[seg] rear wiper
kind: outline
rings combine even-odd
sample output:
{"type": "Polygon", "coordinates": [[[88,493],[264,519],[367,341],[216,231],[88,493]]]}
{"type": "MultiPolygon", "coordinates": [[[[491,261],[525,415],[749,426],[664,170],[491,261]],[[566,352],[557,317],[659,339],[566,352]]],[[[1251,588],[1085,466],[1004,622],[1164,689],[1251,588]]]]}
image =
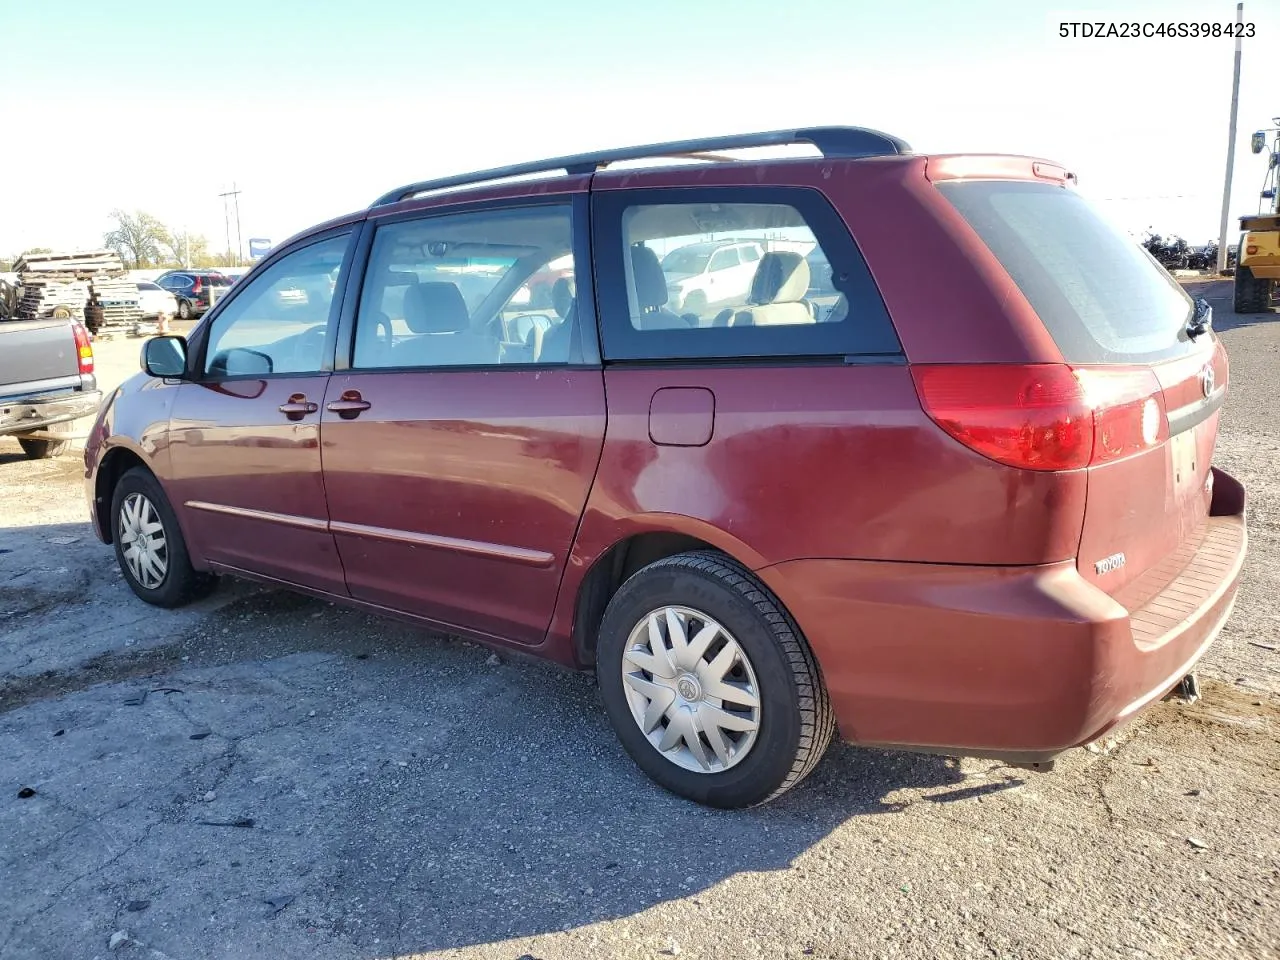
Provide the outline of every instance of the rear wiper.
{"type": "Polygon", "coordinates": [[[1206,299],[1198,297],[1195,301],[1195,309],[1193,317],[1188,322],[1185,329],[1188,336],[1193,340],[1209,331],[1212,326],[1212,307],[1206,299]]]}

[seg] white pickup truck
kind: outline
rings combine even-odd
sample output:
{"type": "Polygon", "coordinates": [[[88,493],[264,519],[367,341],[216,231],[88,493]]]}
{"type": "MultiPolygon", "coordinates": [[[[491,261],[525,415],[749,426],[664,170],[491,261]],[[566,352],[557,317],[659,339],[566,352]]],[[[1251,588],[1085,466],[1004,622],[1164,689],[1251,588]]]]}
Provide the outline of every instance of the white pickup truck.
{"type": "Polygon", "coordinates": [[[33,460],[54,457],[65,451],[71,441],[74,421],[96,414],[101,400],[94,371],[94,357],[90,334],[80,322],[66,319],[39,319],[35,320],[0,320],[0,436],[16,436],[25,454],[33,460]]]}

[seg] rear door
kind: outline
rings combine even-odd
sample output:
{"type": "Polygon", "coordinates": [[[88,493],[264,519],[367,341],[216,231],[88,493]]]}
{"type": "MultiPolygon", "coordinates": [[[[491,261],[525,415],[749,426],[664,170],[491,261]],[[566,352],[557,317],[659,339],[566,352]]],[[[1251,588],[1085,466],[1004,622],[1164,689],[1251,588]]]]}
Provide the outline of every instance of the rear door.
{"type": "Polygon", "coordinates": [[[566,255],[587,264],[586,193],[528,205],[423,214],[380,224],[373,233],[362,290],[343,309],[353,333],[351,350],[330,381],[322,413],[325,483],[332,526],[352,597],[455,627],[524,644],[541,644],[549,626],[561,578],[598,462],[605,429],[605,403],[587,268],[578,270],[577,302],[554,332],[537,345],[513,341],[502,333],[538,310],[511,301],[535,270],[566,255]]]}
{"type": "Polygon", "coordinates": [[[977,232],[1021,290],[1085,385],[1113,398],[1118,384],[1126,392],[1131,423],[1117,415],[1113,432],[1101,434],[1095,443],[1094,465],[1089,467],[1086,512],[1078,558],[1080,575],[1132,607],[1142,605],[1175,578],[1192,555],[1205,529],[1211,497],[1210,465],[1227,384],[1226,356],[1211,330],[1194,337],[1186,330],[1196,311],[1191,297],[1135,242],[1111,224],[1072,188],[1030,181],[952,181],[937,186],[977,232]],[[1154,443],[1130,443],[1133,428],[1153,430],[1154,443]],[[1156,411],[1140,420],[1148,398],[1156,411]],[[1096,445],[1109,443],[1114,448],[1100,452],[1096,445]]]}

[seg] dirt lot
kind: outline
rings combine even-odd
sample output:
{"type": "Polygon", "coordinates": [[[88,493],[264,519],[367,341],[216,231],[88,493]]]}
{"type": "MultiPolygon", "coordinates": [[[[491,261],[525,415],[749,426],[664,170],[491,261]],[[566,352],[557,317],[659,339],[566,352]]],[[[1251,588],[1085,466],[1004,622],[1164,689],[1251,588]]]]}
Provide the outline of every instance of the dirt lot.
{"type": "MultiPolygon", "coordinates": [[[[423,955],[478,958],[721,957],[1280,957],[1280,544],[1280,417],[1280,316],[1233,317],[1224,283],[1208,287],[1231,356],[1233,381],[1217,462],[1249,486],[1251,553],[1237,610],[1206,664],[1206,698],[1192,706],[1166,701],[1097,752],[1074,751],[1050,774],[1023,773],[986,761],[956,761],[836,747],[806,785],[767,808],[733,815],[696,808],[654,788],[616,746],[590,680],[307,599],[231,582],[194,609],[164,614],[136,602],[86,525],[78,459],[27,463],[10,440],[0,448],[0,958],[379,958],[423,955]]],[[[138,340],[102,345],[99,360],[108,381],[136,367],[138,340]]]]}

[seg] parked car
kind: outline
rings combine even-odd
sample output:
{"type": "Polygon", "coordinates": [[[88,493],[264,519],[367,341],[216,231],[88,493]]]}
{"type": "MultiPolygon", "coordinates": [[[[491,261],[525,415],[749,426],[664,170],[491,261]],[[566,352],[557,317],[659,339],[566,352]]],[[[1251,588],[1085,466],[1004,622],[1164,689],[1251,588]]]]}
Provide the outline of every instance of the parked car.
{"type": "Polygon", "coordinates": [[[0,323],[0,436],[15,436],[27,458],[46,459],[65,453],[71,442],[76,421],[95,415],[102,398],[96,382],[94,353],[89,332],[80,322],[64,319],[39,319],[26,321],[6,320],[0,323]]]}
{"type": "Polygon", "coordinates": [[[761,241],[729,242],[710,241],[690,244],[677,248],[662,258],[661,265],[666,281],[670,308],[678,313],[688,313],[701,318],[713,309],[745,305],[757,267],[765,250],[761,241]]]}
{"type": "Polygon", "coordinates": [[[149,281],[137,281],[136,285],[139,292],[139,306],[144,318],[153,318],[163,314],[173,316],[178,313],[178,302],[174,295],[157,284],[149,281]]]}
{"type": "Polygon", "coordinates": [[[173,294],[177,302],[177,316],[184,320],[201,316],[210,308],[213,295],[213,288],[228,288],[232,286],[230,279],[218,272],[175,270],[163,274],[154,281],[163,289],[173,294]]]}
{"type": "MultiPolygon", "coordinates": [[[[157,337],[145,344],[145,369],[107,399],[85,450],[87,493],[98,536],[113,546],[127,585],[147,603],[174,608],[209,591],[217,574],[246,576],[596,673],[605,709],[626,751],[661,786],[708,805],[739,808],[778,796],[812,771],[834,734],[858,744],[984,757],[1044,770],[1058,754],[1102,736],[1187,680],[1231,611],[1246,546],[1244,487],[1211,462],[1230,368],[1207,311],[1079,195],[1067,170],[1048,161],[1002,156],[916,156],[896,137],[856,128],[823,128],[612,151],[409,185],[280,245],[185,337],[157,337]],[[796,248],[763,252],[733,326],[692,327],[674,310],[659,250],[714,234],[794,240],[796,248]],[[557,286],[556,321],[519,344],[502,333],[509,299],[541,266],[570,255],[575,281],[557,286]],[[811,142],[823,155],[810,161],[711,161],[716,167],[607,168],[612,161],[784,143],[811,142]],[[821,323],[807,305],[812,244],[837,271],[843,307],[821,323]],[[460,259],[492,263],[491,288],[473,306],[438,264],[460,259]],[[580,169],[548,192],[544,179],[513,193],[519,174],[580,169]],[[281,312],[278,291],[301,288],[318,292],[281,312]],[[340,266],[336,290],[317,283],[340,266]]],[[[532,726],[539,706],[520,701],[532,726]]]]}

